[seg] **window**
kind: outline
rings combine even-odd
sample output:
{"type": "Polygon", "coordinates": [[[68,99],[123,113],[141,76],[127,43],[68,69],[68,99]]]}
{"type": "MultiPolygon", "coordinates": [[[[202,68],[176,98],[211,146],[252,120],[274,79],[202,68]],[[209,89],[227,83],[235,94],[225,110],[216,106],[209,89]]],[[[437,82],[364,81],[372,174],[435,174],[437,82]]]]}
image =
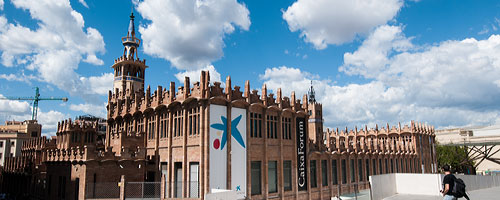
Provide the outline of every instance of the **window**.
{"type": "Polygon", "coordinates": [[[327,167],[327,160],[322,160],[321,163],[322,180],[322,186],[328,186],[328,177],[327,172],[328,174],[327,167]]]}
{"type": "Polygon", "coordinates": [[[344,158],[341,162],[342,179],[342,184],[346,184],[347,183],[346,170],[346,161],[344,158]]]}
{"type": "Polygon", "coordinates": [[[128,121],[128,129],[127,133],[129,133],[129,134],[133,132],[134,122],[133,124],[133,119],[128,118],[130,119],[126,120],[128,121]]]}
{"type": "Polygon", "coordinates": [[[179,110],[174,112],[173,122],[174,124],[174,137],[177,137],[182,136],[183,122],[183,114],[182,110],[179,110]]]}
{"type": "Polygon", "coordinates": [[[148,139],[150,139],[150,140],[155,138],[155,129],[156,119],[156,115],[154,114],[150,114],[152,115],[148,117],[148,139]]]}
{"type": "Polygon", "coordinates": [[[283,139],[292,139],[291,134],[291,118],[285,117],[283,117],[282,120],[282,125],[283,139]]]}
{"type": "Polygon", "coordinates": [[[351,183],[355,182],[355,163],[353,159],[350,159],[350,169],[349,167],[350,175],[350,179],[351,183]]]}
{"type": "Polygon", "coordinates": [[[358,159],[358,181],[361,181],[359,182],[363,181],[363,172],[362,163],[362,159],[358,159]]]}
{"type": "Polygon", "coordinates": [[[3,147],[3,141],[0,141],[0,147],[3,147]]]}
{"type": "Polygon", "coordinates": [[[403,160],[405,159],[401,158],[400,160],[401,164],[401,172],[405,172],[404,166],[405,166],[403,162],[405,162],[403,160]]]}
{"type": "Polygon", "coordinates": [[[267,122],[267,138],[275,139],[279,138],[277,136],[277,116],[269,115],[266,116],[267,122]]]}
{"type": "Polygon", "coordinates": [[[277,191],[277,161],[269,161],[268,166],[268,189],[269,193],[276,193],[277,191]]]}
{"type": "Polygon", "coordinates": [[[199,134],[200,114],[200,107],[196,107],[191,109],[190,109],[188,113],[189,121],[188,119],[189,131],[189,135],[197,135],[199,134]]]}
{"type": "Polygon", "coordinates": [[[333,185],[337,185],[338,183],[337,168],[337,160],[332,160],[332,175],[333,185]]]}
{"type": "Polygon", "coordinates": [[[285,160],[283,163],[283,167],[284,185],[284,189],[285,191],[289,191],[292,190],[292,183],[291,179],[292,173],[291,160],[285,160]]]}
{"type": "Polygon", "coordinates": [[[254,113],[250,113],[251,133],[251,137],[258,138],[262,138],[262,114],[254,113]]]}
{"type": "Polygon", "coordinates": [[[311,179],[310,177],[311,184],[311,188],[313,188],[317,187],[317,183],[316,166],[316,160],[311,160],[310,163],[310,173],[311,179]]]}
{"type": "Polygon", "coordinates": [[[252,161],[251,164],[251,193],[252,195],[256,195],[261,194],[261,161],[252,161]]]}
{"type": "Polygon", "coordinates": [[[372,161],[373,175],[376,175],[377,174],[376,169],[376,161],[374,158],[372,161]]]}
{"type": "Polygon", "coordinates": [[[395,160],[395,164],[396,172],[399,173],[399,163],[397,157],[395,160]]]}
{"type": "Polygon", "coordinates": [[[180,162],[175,162],[174,165],[174,198],[182,197],[182,183],[183,179],[182,174],[182,163],[180,162]]]}
{"type": "Polygon", "coordinates": [[[199,163],[197,162],[193,162],[191,163],[190,164],[190,180],[189,184],[190,190],[190,198],[198,198],[199,196],[199,186],[198,188],[199,182],[198,184],[199,176],[199,163]]]}
{"type": "Polygon", "coordinates": [[[383,174],[382,160],[383,159],[379,159],[379,174],[383,174]]]}
{"type": "Polygon", "coordinates": [[[406,159],[404,159],[405,163],[406,169],[405,169],[407,173],[411,171],[409,171],[408,160],[406,159]]]}
{"type": "Polygon", "coordinates": [[[393,161],[395,160],[391,159],[390,158],[391,168],[391,173],[394,173],[394,162],[393,161]]]}
{"type": "Polygon", "coordinates": [[[386,157],[385,162],[385,173],[389,173],[389,167],[388,160],[386,157]]]}
{"type": "Polygon", "coordinates": [[[143,129],[144,125],[144,118],[140,117],[137,121],[136,125],[136,129],[137,133],[139,133],[145,130],[143,129]]]}
{"type": "Polygon", "coordinates": [[[168,119],[168,114],[166,111],[160,114],[160,138],[165,138],[167,137],[168,123],[169,122],[168,119]]]}
{"type": "Polygon", "coordinates": [[[366,179],[367,181],[369,180],[370,172],[370,160],[368,159],[366,159],[365,162],[366,179]]]}

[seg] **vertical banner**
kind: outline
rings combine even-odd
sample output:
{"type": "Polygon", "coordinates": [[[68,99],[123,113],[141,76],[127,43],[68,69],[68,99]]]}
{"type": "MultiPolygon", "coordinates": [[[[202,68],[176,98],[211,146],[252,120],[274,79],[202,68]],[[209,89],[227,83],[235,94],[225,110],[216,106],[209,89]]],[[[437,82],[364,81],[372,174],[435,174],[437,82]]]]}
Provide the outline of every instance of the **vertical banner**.
{"type": "Polygon", "coordinates": [[[211,189],[226,189],[227,179],[227,137],[227,110],[226,106],[214,105],[210,105],[210,119],[209,144],[210,148],[209,153],[209,183],[211,189]]]}
{"type": "Polygon", "coordinates": [[[245,199],[246,193],[246,185],[247,167],[246,140],[247,132],[246,109],[236,108],[233,107],[231,111],[231,162],[231,190],[237,191],[237,199],[245,199]]]}
{"type": "Polygon", "coordinates": [[[307,134],[306,127],[305,118],[301,118],[297,117],[296,120],[296,128],[297,156],[297,161],[298,181],[297,179],[298,186],[298,190],[300,191],[307,190],[307,168],[306,166],[307,162],[306,153],[306,148],[307,134]]]}

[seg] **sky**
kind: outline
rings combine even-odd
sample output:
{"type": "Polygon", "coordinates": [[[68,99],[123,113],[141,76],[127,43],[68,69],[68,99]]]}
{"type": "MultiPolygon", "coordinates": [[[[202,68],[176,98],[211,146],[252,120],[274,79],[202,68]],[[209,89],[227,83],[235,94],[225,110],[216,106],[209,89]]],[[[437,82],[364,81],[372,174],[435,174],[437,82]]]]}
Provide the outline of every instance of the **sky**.
{"type": "MultiPolygon", "coordinates": [[[[286,97],[294,90],[299,97],[307,93],[312,80],[318,102],[322,103],[325,127],[334,128],[372,127],[389,125],[406,124],[413,120],[434,126],[438,129],[457,127],[500,124],[500,2],[491,0],[478,1],[470,0],[285,0],[275,1],[253,0],[105,0],[0,0],[0,97],[34,96],[34,87],[39,87],[42,97],[68,97],[70,101],[40,101],[38,119],[43,126],[43,134],[54,135],[58,121],[87,114],[106,118],[107,92],[113,87],[112,63],[124,53],[121,40],[127,33],[130,13],[134,11],[136,32],[142,43],[139,49],[139,57],[146,60],[147,68],[145,84],[155,88],[159,85],[168,87],[170,80],[180,85],[188,75],[193,83],[199,79],[201,69],[210,71],[211,81],[224,81],[227,76],[231,76],[232,84],[242,86],[249,79],[251,88],[260,91],[264,83],[274,94],[280,87],[286,97]]],[[[30,119],[32,102],[0,100],[0,121],[30,119]]]]}

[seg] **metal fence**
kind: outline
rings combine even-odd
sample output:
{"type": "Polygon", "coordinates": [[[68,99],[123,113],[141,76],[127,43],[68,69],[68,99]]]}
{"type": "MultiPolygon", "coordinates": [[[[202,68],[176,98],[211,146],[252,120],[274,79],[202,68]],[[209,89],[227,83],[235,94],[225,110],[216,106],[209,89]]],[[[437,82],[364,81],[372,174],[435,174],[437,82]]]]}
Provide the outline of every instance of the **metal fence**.
{"type": "Polygon", "coordinates": [[[125,185],[125,199],[129,198],[148,199],[159,199],[161,195],[161,182],[126,182],[125,185]]]}
{"type": "Polygon", "coordinates": [[[88,183],[86,186],[85,190],[86,190],[85,194],[85,198],[88,199],[106,199],[110,198],[115,199],[120,197],[120,188],[118,182],[100,182],[96,183],[88,183]]]}

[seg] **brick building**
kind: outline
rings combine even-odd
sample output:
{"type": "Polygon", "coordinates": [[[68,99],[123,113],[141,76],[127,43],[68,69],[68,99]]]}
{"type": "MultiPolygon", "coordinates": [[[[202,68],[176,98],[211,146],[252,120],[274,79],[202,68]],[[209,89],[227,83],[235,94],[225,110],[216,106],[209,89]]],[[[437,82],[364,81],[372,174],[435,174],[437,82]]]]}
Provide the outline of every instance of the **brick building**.
{"type": "Polygon", "coordinates": [[[192,84],[187,76],[182,86],[176,88],[175,82],[171,82],[167,90],[160,86],[153,92],[150,87],[144,88],[144,80],[147,68],[145,60],[139,59],[137,50],[141,42],[135,35],[133,14],[131,16],[127,36],[122,38],[124,53],[113,63],[114,77],[113,90],[109,92],[105,136],[98,140],[96,123],[83,120],[67,120],[59,124],[55,144],[42,150],[45,156],[42,162],[46,167],[45,186],[47,199],[78,199],[92,198],[105,183],[117,184],[123,174],[127,181],[157,182],[162,181],[162,189],[165,198],[202,198],[214,189],[227,189],[236,191],[239,198],[262,199],[328,199],[341,193],[350,193],[357,189],[368,188],[368,176],[386,173],[435,173],[434,128],[412,121],[410,125],[368,129],[332,130],[323,128],[322,106],[316,99],[312,85],[309,93],[297,98],[293,91],[290,97],[285,97],[279,88],[274,95],[264,85],[260,93],[250,89],[250,84],[247,80],[244,87],[232,86],[230,77],[226,78],[224,89],[219,82],[210,82],[209,72],[201,72],[200,81],[192,84]]]}

